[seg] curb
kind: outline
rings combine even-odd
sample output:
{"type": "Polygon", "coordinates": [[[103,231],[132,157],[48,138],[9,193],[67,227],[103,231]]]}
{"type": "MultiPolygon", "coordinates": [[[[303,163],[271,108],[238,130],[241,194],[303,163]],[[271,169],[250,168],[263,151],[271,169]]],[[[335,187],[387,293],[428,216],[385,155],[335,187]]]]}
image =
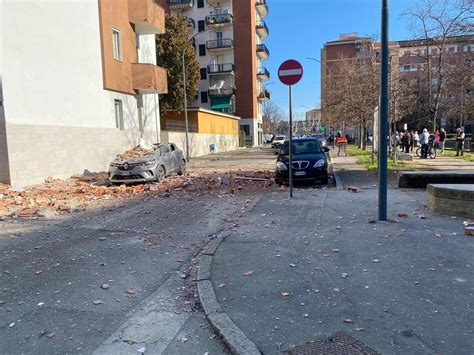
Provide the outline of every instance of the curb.
{"type": "Polygon", "coordinates": [[[327,155],[328,157],[332,167],[332,172],[336,186],[336,190],[344,190],[344,187],[339,175],[338,175],[334,169],[334,166],[330,152],[329,151],[327,155]]]}
{"type": "MultiPolygon", "coordinates": [[[[232,320],[223,310],[216,296],[211,280],[211,266],[214,255],[219,245],[227,237],[232,234],[232,231],[220,232],[220,235],[210,241],[200,256],[198,269],[197,282],[199,299],[208,320],[224,342],[233,354],[244,355],[260,355],[261,351],[258,348],[232,320]]],[[[253,209],[260,199],[258,199],[246,211],[253,209]]]]}

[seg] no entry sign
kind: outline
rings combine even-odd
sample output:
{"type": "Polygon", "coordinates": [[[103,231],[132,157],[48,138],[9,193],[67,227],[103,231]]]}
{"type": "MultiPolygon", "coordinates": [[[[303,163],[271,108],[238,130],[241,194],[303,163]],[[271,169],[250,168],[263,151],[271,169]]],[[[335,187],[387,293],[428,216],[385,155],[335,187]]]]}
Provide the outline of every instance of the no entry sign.
{"type": "Polygon", "coordinates": [[[278,75],[281,82],[286,85],[293,85],[299,82],[302,77],[303,73],[303,67],[298,61],[294,60],[287,60],[281,64],[278,71],[278,75]]]}

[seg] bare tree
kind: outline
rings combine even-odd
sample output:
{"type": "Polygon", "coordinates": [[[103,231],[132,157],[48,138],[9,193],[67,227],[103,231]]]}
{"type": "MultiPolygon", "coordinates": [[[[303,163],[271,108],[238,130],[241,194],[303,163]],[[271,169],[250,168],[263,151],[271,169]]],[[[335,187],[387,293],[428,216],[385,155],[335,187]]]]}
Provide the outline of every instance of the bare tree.
{"type": "Polygon", "coordinates": [[[427,97],[418,101],[425,104],[434,130],[436,130],[439,111],[443,98],[443,89],[446,77],[446,63],[447,49],[452,40],[457,36],[472,34],[474,29],[473,24],[473,0],[421,0],[417,5],[408,11],[405,15],[412,19],[411,28],[414,33],[417,40],[421,41],[424,50],[416,54],[425,60],[425,64],[423,72],[426,78],[420,87],[420,94],[427,97]],[[436,46],[436,51],[429,50],[436,46]]]}
{"type": "MultiPolygon", "coordinates": [[[[263,108],[263,131],[267,134],[273,134],[277,133],[282,132],[282,127],[285,119],[285,115],[281,108],[271,101],[268,101],[263,108]]],[[[286,132],[286,129],[284,129],[283,132],[286,132]]]]}

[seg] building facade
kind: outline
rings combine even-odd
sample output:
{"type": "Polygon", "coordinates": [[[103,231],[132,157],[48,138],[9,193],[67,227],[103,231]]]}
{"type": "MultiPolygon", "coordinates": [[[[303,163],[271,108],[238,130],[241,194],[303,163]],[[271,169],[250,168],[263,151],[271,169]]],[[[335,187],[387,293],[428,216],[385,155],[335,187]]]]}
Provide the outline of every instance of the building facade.
{"type": "Polygon", "coordinates": [[[167,71],[156,65],[155,35],[164,33],[164,9],[151,0],[87,0],[71,2],[26,0],[28,1],[7,1],[2,3],[2,56],[0,124],[0,182],[21,186],[42,182],[46,177],[65,178],[85,170],[104,171],[116,154],[139,144],[140,139],[157,143],[160,139],[160,119],[158,95],[167,92],[167,71]],[[14,28],[14,32],[4,30],[14,28]]]}
{"type": "Polygon", "coordinates": [[[268,7],[265,0],[166,0],[169,10],[173,15],[186,17],[189,22],[189,36],[193,38],[201,70],[201,78],[199,90],[194,102],[190,106],[203,108],[239,116],[240,120],[240,130],[246,133],[247,145],[261,145],[263,141],[263,123],[262,119],[263,103],[270,98],[269,92],[265,89],[264,82],[269,79],[270,73],[264,68],[263,63],[269,56],[269,51],[263,41],[270,33],[264,19],[268,13],[268,7]]]}

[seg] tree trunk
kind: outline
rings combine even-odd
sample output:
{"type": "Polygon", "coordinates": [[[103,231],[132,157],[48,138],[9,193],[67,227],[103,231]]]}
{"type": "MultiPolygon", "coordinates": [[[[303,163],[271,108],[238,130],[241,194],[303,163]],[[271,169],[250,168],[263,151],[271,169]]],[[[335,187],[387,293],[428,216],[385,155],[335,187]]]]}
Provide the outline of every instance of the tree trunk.
{"type": "Polygon", "coordinates": [[[362,150],[365,151],[367,147],[367,141],[366,136],[367,138],[367,130],[366,123],[365,119],[362,123],[362,150]]]}

